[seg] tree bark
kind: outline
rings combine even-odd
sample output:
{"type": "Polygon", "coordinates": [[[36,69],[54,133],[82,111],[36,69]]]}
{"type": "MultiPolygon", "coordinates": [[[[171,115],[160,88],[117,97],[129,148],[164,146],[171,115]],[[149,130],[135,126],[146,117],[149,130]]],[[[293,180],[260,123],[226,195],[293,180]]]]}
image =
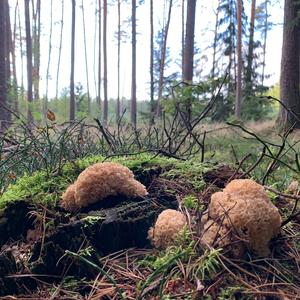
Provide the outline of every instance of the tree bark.
{"type": "Polygon", "coordinates": [[[32,83],[33,85],[33,76],[32,55],[32,45],[31,32],[30,15],[30,11],[29,7],[30,3],[30,0],[25,0],[25,18],[26,38],[26,47],[27,67],[27,100],[29,105],[28,106],[28,112],[27,114],[28,122],[31,123],[33,122],[32,109],[31,104],[33,100],[32,83]]]}
{"type": "Polygon", "coordinates": [[[102,73],[102,9],[101,0],[99,0],[98,3],[98,12],[99,32],[99,36],[98,55],[98,93],[97,100],[98,106],[101,112],[101,104],[102,100],[101,97],[102,73]]]}
{"type": "Polygon", "coordinates": [[[215,15],[216,15],[215,24],[214,35],[213,52],[213,56],[212,69],[211,76],[213,80],[216,74],[216,58],[217,48],[218,32],[219,14],[220,0],[218,0],[218,3],[215,15]]]}
{"type": "Polygon", "coordinates": [[[159,80],[158,94],[157,107],[157,117],[161,117],[162,112],[161,105],[161,100],[163,91],[164,77],[164,73],[165,61],[167,46],[167,41],[169,28],[171,17],[172,8],[173,4],[173,0],[169,0],[169,6],[167,22],[164,29],[163,39],[163,43],[161,51],[160,63],[159,80]]]}
{"type": "Polygon", "coordinates": [[[18,88],[18,84],[16,66],[16,51],[17,23],[17,22],[18,2],[16,2],[14,13],[14,23],[13,27],[12,46],[12,62],[13,78],[13,82],[14,106],[14,110],[17,115],[19,112],[19,105],[18,88]]]}
{"type": "Polygon", "coordinates": [[[153,0],[150,0],[150,125],[153,125],[154,123],[155,106],[154,99],[154,32],[153,13],[153,0]]]}
{"type": "Polygon", "coordinates": [[[265,72],[266,53],[267,37],[267,35],[269,26],[268,21],[269,17],[268,12],[268,4],[269,0],[265,0],[264,6],[265,10],[265,18],[264,29],[263,46],[263,54],[262,71],[262,86],[264,86],[265,72]]]}
{"type": "Polygon", "coordinates": [[[24,78],[24,64],[23,43],[22,28],[21,23],[21,19],[20,6],[18,6],[18,25],[20,49],[20,53],[19,53],[21,60],[21,92],[20,90],[21,98],[24,102],[25,100],[25,95],[24,78]]]}
{"type": "Polygon", "coordinates": [[[184,69],[183,73],[184,77],[184,81],[191,82],[192,82],[193,78],[193,71],[194,49],[194,36],[195,22],[196,0],[188,0],[187,5],[186,29],[185,41],[184,54],[184,69]]]}
{"type": "Polygon", "coordinates": [[[184,78],[183,69],[184,71],[184,54],[185,36],[185,0],[182,0],[181,11],[181,31],[181,55],[182,79],[184,78]]]}
{"type": "Polygon", "coordinates": [[[238,25],[237,36],[237,76],[236,89],[235,110],[235,117],[239,119],[241,118],[241,113],[242,93],[242,4],[242,0],[237,0],[237,21],[238,25]]]}
{"type": "Polygon", "coordinates": [[[3,132],[6,125],[7,115],[7,111],[5,108],[7,105],[8,86],[7,85],[8,80],[7,75],[7,64],[6,62],[7,58],[6,35],[6,16],[5,1],[0,1],[0,106],[0,130],[1,134],[3,132]]]}
{"type": "Polygon", "coordinates": [[[132,72],[131,93],[131,123],[134,128],[136,128],[136,114],[137,116],[136,107],[136,100],[137,102],[136,95],[136,0],[132,0],[132,72]]]}
{"type": "Polygon", "coordinates": [[[38,101],[40,96],[39,96],[40,66],[40,44],[41,22],[41,18],[40,14],[41,8],[41,0],[37,0],[36,5],[36,11],[33,11],[33,64],[33,79],[34,97],[34,101],[38,101]]]}
{"type": "Polygon", "coordinates": [[[52,41],[53,15],[53,0],[51,0],[50,5],[50,22],[49,35],[48,54],[48,60],[46,78],[46,97],[44,97],[43,106],[43,116],[45,116],[48,108],[48,92],[50,73],[51,54],[52,52],[52,41]]]}
{"type": "Polygon", "coordinates": [[[70,83],[70,118],[69,116],[70,121],[74,121],[75,119],[75,104],[76,106],[75,97],[75,90],[74,79],[75,59],[75,34],[76,14],[76,1],[72,0],[72,10],[71,39],[71,64],[70,83]]]}
{"type": "Polygon", "coordinates": [[[83,30],[84,42],[85,60],[86,77],[87,91],[88,111],[88,115],[90,115],[91,111],[91,101],[90,97],[89,80],[88,64],[87,53],[87,48],[86,33],[85,16],[84,5],[84,1],[82,0],[81,4],[82,6],[82,14],[83,30]]]}
{"type": "Polygon", "coordinates": [[[247,63],[247,67],[245,77],[245,81],[247,90],[251,92],[253,84],[252,83],[252,76],[254,48],[254,36],[255,22],[256,4],[256,0],[252,0],[251,7],[251,13],[250,22],[249,35],[248,50],[247,63]]]}
{"type": "Polygon", "coordinates": [[[300,124],[299,120],[300,116],[300,106],[299,83],[299,41],[300,29],[298,17],[300,7],[297,0],[285,0],[284,13],[283,39],[282,50],[281,65],[280,88],[280,97],[282,101],[292,113],[288,111],[282,106],[280,110],[278,120],[281,127],[286,128],[296,122],[296,127],[300,129],[300,124]]]}
{"type": "Polygon", "coordinates": [[[118,34],[117,38],[118,42],[118,50],[117,73],[117,94],[116,113],[116,122],[117,120],[117,123],[120,118],[120,62],[121,44],[121,0],[118,0],[118,34]]]}
{"type": "Polygon", "coordinates": [[[58,61],[57,65],[56,80],[56,95],[55,97],[57,100],[58,96],[58,91],[59,77],[60,69],[61,57],[62,49],[63,37],[64,19],[64,0],[62,0],[61,3],[61,13],[60,36],[59,48],[58,61]]]}
{"type": "Polygon", "coordinates": [[[103,58],[104,72],[103,76],[104,90],[104,94],[103,113],[103,120],[104,126],[107,126],[108,118],[108,101],[107,72],[107,0],[104,0],[103,3],[103,58]]]}

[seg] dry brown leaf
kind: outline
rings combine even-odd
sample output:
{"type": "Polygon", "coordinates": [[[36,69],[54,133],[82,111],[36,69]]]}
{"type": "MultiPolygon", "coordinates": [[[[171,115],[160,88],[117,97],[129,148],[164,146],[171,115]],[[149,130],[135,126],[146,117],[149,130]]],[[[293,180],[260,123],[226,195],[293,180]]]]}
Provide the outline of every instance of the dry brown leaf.
{"type": "Polygon", "coordinates": [[[52,122],[54,122],[56,120],[56,116],[55,116],[54,112],[53,112],[50,110],[48,110],[47,113],[47,119],[51,121],[52,122]]]}

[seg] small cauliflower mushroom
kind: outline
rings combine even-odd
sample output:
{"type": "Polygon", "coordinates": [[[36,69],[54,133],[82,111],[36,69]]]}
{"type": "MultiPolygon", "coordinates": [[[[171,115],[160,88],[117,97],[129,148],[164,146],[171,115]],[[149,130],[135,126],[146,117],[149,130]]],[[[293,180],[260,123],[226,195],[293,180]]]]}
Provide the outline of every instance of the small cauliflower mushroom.
{"type": "Polygon", "coordinates": [[[80,174],[75,182],[67,188],[66,192],[62,194],[61,206],[69,211],[75,211],[90,204],[100,201],[109,196],[122,195],[129,197],[133,197],[144,196],[148,194],[144,185],[134,179],[134,176],[131,170],[121,164],[109,162],[105,162],[103,163],[97,163],[87,168],[80,174]]]}
{"type": "Polygon", "coordinates": [[[186,224],[187,224],[186,219],[184,214],[178,211],[172,209],[168,209],[161,212],[158,217],[155,223],[154,227],[151,227],[148,232],[148,237],[151,241],[154,246],[159,249],[165,249],[169,246],[173,245],[179,232],[183,229],[186,224]]]}
{"type": "Polygon", "coordinates": [[[254,251],[258,256],[265,256],[269,254],[268,242],[280,232],[281,218],[277,208],[273,205],[264,189],[264,187],[249,179],[238,179],[230,182],[223,191],[214,193],[211,197],[211,201],[208,208],[208,214],[203,217],[201,221],[202,229],[202,236],[201,240],[203,244],[220,247],[230,246],[234,257],[243,257],[247,247],[254,251]]]}

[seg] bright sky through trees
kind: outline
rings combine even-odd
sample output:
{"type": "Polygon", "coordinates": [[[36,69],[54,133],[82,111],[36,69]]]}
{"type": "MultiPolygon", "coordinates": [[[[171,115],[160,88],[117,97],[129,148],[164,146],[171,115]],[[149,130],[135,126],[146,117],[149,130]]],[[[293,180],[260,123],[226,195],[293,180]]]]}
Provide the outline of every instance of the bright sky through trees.
{"type": "MultiPolygon", "coordinates": [[[[150,46],[149,35],[150,31],[149,10],[150,0],[137,7],[137,100],[149,99],[149,68],[150,46]]],[[[213,40],[213,30],[215,19],[214,10],[217,0],[212,1],[198,1],[195,34],[196,47],[200,48],[200,62],[196,67],[196,71],[202,71],[201,76],[206,75],[211,69],[211,47],[213,40]]],[[[276,24],[268,34],[266,68],[266,73],[272,76],[265,82],[270,85],[279,81],[282,32],[283,0],[279,0],[277,4],[270,8],[270,21],[276,24]]],[[[121,46],[121,97],[130,98],[131,78],[131,43],[130,36],[130,4],[122,3],[121,12],[122,28],[127,34],[121,46]]],[[[117,5],[109,5],[108,10],[108,92],[109,98],[115,98],[117,93],[116,83],[117,79],[117,41],[116,37],[117,25],[117,5]]],[[[90,88],[91,96],[95,97],[94,71],[97,75],[97,57],[98,45],[96,49],[96,54],[94,59],[95,8],[98,1],[85,0],[85,12],[90,88]]],[[[172,14],[168,43],[172,60],[170,68],[166,68],[166,75],[180,70],[181,33],[181,1],[176,1],[172,14]]],[[[70,56],[71,14],[71,1],[65,1],[65,9],[61,69],[62,71],[59,78],[59,90],[69,87],[70,56]]],[[[53,29],[52,40],[53,48],[51,56],[48,97],[55,97],[55,80],[58,57],[59,36],[60,32],[61,0],[53,0],[53,29]]],[[[41,49],[41,95],[45,95],[48,57],[50,10],[50,1],[42,1],[41,14],[42,26],[41,49]]],[[[76,44],[75,83],[81,83],[86,91],[86,84],[85,61],[83,39],[81,1],[77,1],[76,36],[76,44]]],[[[155,0],[154,4],[155,24],[155,34],[163,26],[164,1],[155,0]]],[[[23,36],[25,36],[24,16],[20,15],[23,28],[23,36]]],[[[21,67],[20,54],[17,58],[17,65],[21,67]]],[[[245,9],[250,11],[250,4],[245,2],[245,9]]],[[[23,1],[18,2],[23,13],[23,1]]],[[[13,21],[13,13],[14,7],[11,7],[11,16],[13,21]]],[[[196,76],[195,81],[200,80],[196,76]]],[[[20,69],[18,74],[20,78],[20,69]]]]}

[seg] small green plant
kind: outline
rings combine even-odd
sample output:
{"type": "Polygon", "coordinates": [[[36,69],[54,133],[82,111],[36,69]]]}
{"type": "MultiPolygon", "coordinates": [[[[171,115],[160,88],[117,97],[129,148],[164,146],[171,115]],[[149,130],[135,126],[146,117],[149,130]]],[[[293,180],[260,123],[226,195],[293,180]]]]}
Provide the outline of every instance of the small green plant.
{"type": "Polygon", "coordinates": [[[166,265],[169,261],[173,261],[173,266],[177,263],[172,259],[180,255],[181,261],[187,261],[191,257],[196,255],[195,248],[194,250],[195,242],[192,240],[191,233],[186,225],[178,234],[176,239],[174,245],[170,246],[166,249],[158,252],[153,255],[146,256],[145,259],[140,262],[140,265],[148,266],[154,270],[160,269],[162,266],[166,265]]]}
{"type": "Polygon", "coordinates": [[[202,280],[206,279],[210,279],[216,273],[220,266],[219,254],[223,250],[220,248],[218,249],[205,250],[204,254],[201,256],[197,264],[198,266],[196,270],[196,272],[200,277],[202,280]]]}
{"type": "Polygon", "coordinates": [[[185,208],[190,209],[196,209],[198,204],[198,199],[193,195],[187,195],[189,196],[185,196],[182,200],[182,204],[185,208]]]}
{"type": "Polygon", "coordinates": [[[240,296],[242,295],[238,294],[241,292],[242,288],[240,287],[228,287],[226,288],[221,288],[220,293],[218,297],[218,300],[230,300],[241,299],[240,296]]]}

